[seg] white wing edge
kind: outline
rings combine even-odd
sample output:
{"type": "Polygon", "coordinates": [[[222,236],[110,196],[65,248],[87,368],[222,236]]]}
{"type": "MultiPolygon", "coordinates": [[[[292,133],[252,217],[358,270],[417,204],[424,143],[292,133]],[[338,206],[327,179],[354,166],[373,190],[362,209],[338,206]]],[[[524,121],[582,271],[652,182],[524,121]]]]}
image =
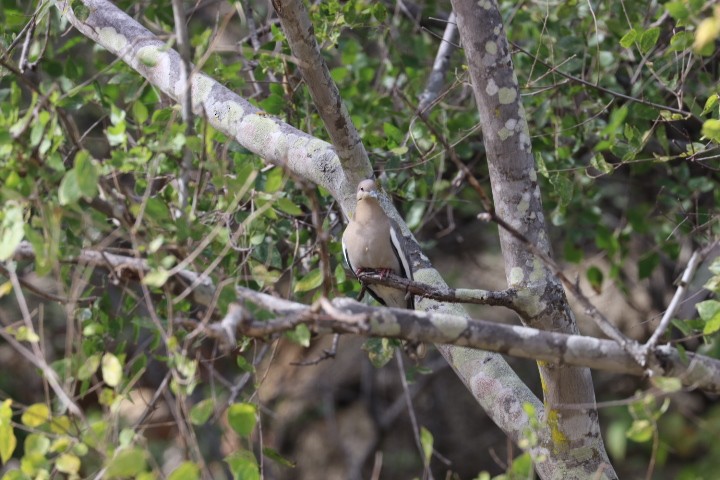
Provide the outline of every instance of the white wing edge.
{"type": "Polygon", "coordinates": [[[394,248],[396,254],[401,263],[406,275],[408,279],[413,280],[413,272],[409,265],[409,261],[406,254],[404,246],[404,239],[400,236],[399,235],[394,225],[390,225],[390,235],[392,244],[394,248]]]}
{"type": "Polygon", "coordinates": [[[342,248],[342,252],[346,263],[354,275],[356,276],[356,273],[350,261],[347,248],[343,237],[341,241],[342,248]]]}

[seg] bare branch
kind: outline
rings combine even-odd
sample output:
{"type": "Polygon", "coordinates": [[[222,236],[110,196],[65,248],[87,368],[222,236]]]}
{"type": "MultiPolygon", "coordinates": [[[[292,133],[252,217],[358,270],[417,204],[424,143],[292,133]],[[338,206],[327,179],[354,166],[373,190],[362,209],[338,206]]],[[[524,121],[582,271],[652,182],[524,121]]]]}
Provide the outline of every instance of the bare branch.
{"type": "Polygon", "coordinates": [[[453,11],[448,19],[446,27],[435,58],[432,70],[428,79],[425,90],[420,94],[418,110],[423,114],[427,113],[426,111],[438,97],[442,88],[445,83],[445,79],[452,55],[457,48],[457,27],[455,14],[453,11]]]}
{"type": "Polygon", "coordinates": [[[426,298],[444,302],[499,306],[507,307],[519,313],[523,311],[515,304],[518,292],[514,289],[509,289],[502,291],[493,291],[478,289],[457,289],[445,286],[435,286],[411,280],[391,273],[381,274],[369,269],[358,274],[359,280],[366,283],[389,286],[426,298]]]}
{"type": "Polygon", "coordinates": [[[533,60],[562,77],[574,82],[594,89],[611,96],[632,102],[649,106],[661,110],[665,110],[682,115],[687,118],[699,118],[691,112],[665,105],[659,104],[642,99],[623,94],[598,85],[578,77],[565,73],[541,60],[533,54],[515,43],[510,43],[515,49],[532,58],[533,60]]]}
{"type": "Polygon", "coordinates": [[[692,255],[685,270],[675,293],[656,330],[643,346],[647,352],[653,349],[669,325],[676,310],[683,298],[688,285],[692,279],[698,266],[702,260],[702,255],[696,250],[692,255]]]}

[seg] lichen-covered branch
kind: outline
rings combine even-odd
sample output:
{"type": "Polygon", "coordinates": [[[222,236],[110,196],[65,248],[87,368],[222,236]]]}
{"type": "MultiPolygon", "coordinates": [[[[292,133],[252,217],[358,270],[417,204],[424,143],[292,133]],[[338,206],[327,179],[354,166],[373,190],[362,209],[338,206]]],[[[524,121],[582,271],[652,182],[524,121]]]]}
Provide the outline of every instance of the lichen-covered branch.
{"type": "MultiPolygon", "coordinates": [[[[319,333],[349,333],[479,349],[524,358],[582,366],[619,373],[643,375],[645,371],[616,341],[584,336],[563,334],[526,327],[494,323],[441,312],[430,312],[369,306],[347,298],[323,299],[312,306],[276,297],[243,287],[236,287],[238,303],[232,304],[222,321],[206,324],[187,318],[177,321],[190,329],[200,328],[205,333],[233,344],[237,334],[261,338],[291,330],[301,323],[319,333]],[[240,305],[248,301],[275,315],[275,319],[268,321],[255,320],[249,311],[240,305]]],[[[656,374],[680,378],[686,386],[720,394],[720,361],[706,356],[689,353],[684,357],[674,348],[664,344],[649,353],[663,369],[656,374]]],[[[140,279],[152,269],[145,259],[81,249],[78,255],[64,261],[99,268],[125,280],[140,279]]],[[[198,306],[213,307],[215,287],[210,279],[190,270],[180,269],[173,274],[182,284],[196,284],[192,299],[198,306]]],[[[406,288],[420,296],[433,296],[436,288],[416,282],[407,282],[401,277],[390,275],[381,279],[376,273],[363,273],[363,280],[406,288]]],[[[499,305],[514,297],[513,292],[468,291],[474,303],[485,303],[476,299],[486,296],[489,304],[499,305]]],[[[34,260],[34,250],[28,242],[22,242],[15,252],[14,260],[34,260]]]]}
{"type": "Polygon", "coordinates": [[[321,54],[320,49],[313,32],[313,27],[302,0],[272,0],[273,7],[279,18],[293,55],[300,60],[297,64],[310,94],[346,172],[356,172],[369,178],[372,174],[367,154],[359,134],[352,121],[338,89],[331,77],[329,69],[321,54]]]}
{"type": "MultiPolygon", "coordinates": [[[[528,128],[500,11],[496,0],[452,0],[480,119],[490,176],[495,214],[545,254],[551,255],[528,128]]],[[[562,405],[575,404],[594,405],[595,397],[590,370],[557,364],[541,363],[539,369],[544,387],[545,417],[553,430],[548,447],[553,453],[554,462],[536,463],[541,478],[586,478],[596,472],[607,478],[618,478],[609,463],[600,432],[597,411],[594,407],[583,409],[566,409],[562,405]]],[[[522,319],[526,325],[549,331],[576,334],[578,330],[574,316],[568,305],[561,283],[542,259],[506,229],[500,229],[500,239],[508,286],[518,289],[526,314],[522,319]]]]}

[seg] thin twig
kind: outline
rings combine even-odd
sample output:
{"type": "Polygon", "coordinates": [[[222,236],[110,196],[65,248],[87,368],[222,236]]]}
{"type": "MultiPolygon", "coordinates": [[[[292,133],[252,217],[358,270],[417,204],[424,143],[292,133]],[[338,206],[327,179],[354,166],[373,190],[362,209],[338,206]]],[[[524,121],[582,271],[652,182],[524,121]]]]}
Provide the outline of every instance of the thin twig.
{"type": "MultiPolygon", "coordinates": [[[[555,73],[569,80],[589,87],[612,96],[632,102],[641,104],[679,114],[685,117],[699,118],[691,112],[676,108],[652,102],[620,93],[598,85],[583,79],[563,72],[555,68],[555,73]]],[[[509,42],[513,47],[519,51],[532,58],[545,67],[549,69],[554,67],[544,62],[531,53],[515,43],[509,42]]]]}
{"type": "MultiPolygon", "coordinates": [[[[77,303],[81,305],[87,305],[92,303],[100,297],[95,296],[90,296],[82,298],[73,299],[56,295],[46,291],[40,288],[33,283],[24,279],[25,278],[17,277],[22,287],[43,299],[56,302],[62,304],[77,303]]],[[[7,269],[0,263],[0,273],[6,276],[9,276],[7,269]]]]}
{"type": "Polygon", "coordinates": [[[400,379],[403,390],[404,398],[405,398],[415,443],[423,463],[423,477],[432,480],[434,478],[429,467],[430,463],[430,458],[425,458],[424,451],[420,437],[420,432],[409,388],[406,377],[403,359],[399,351],[396,351],[395,355],[398,366],[400,379]]]}
{"type": "Polygon", "coordinates": [[[698,266],[702,260],[702,255],[696,250],[692,255],[684,272],[674,295],[658,326],[653,334],[643,346],[646,352],[651,351],[655,346],[669,325],[684,295],[689,283],[692,279],[698,266]]]}
{"type": "MultiPolygon", "coordinates": [[[[81,410],[64,390],[58,380],[56,373],[48,365],[41,350],[35,341],[31,343],[32,352],[25,347],[4,329],[0,329],[0,335],[7,342],[17,351],[39,369],[41,370],[45,379],[63,404],[72,414],[84,419],[83,414],[81,410]]],[[[15,264],[8,266],[9,277],[25,324],[29,332],[34,332],[30,313],[22,291],[21,286],[15,271],[15,264]]]]}

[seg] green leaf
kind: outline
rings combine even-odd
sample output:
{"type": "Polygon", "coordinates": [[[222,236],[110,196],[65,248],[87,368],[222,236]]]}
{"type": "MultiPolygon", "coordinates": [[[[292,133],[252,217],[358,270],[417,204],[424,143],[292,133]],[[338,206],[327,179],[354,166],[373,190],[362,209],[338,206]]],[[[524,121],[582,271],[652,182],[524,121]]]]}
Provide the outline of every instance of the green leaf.
{"type": "Polygon", "coordinates": [[[690,13],[686,5],[686,1],[679,0],[677,1],[673,1],[667,2],[664,6],[667,12],[677,21],[685,20],[689,17],[690,13]]]}
{"type": "Polygon", "coordinates": [[[74,475],[78,473],[80,469],[81,463],[80,459],[76,456],[72,454],[61,454],[57,459],[55,464],[58,471],[62,473],[74,475]]]}
{"type": "Polygon", "coordinates": [[[223,459],[228,463],[231,472],[232,472],[234,480],[260,480],[260,474],[257,462],[252,452],[243,450],[232,454],[223,459]]]}
{"type": "Polygon", "coordinates": [[[73,0],[71,3],[72,9],[75,16],[80,22],[85,22],[91,13],[89,8],[82,3],[81,1],[77,0],[73,0]]]}
{"type": "MultiPolygon", "coordinates": [[[[699,54],[704,55],[706,54],[706,47],[711,47],[714,42],[720,34],[720,18],[713,17],[704,18],[696,28],[695,39],[693,46],[694,51],[699,54]]],[[[710,48],[710,53],[713,53],[710,48]]]]}
{"type": "Polygon", "coordinates": [[[341,83],[348,75],[348,69],[345,67],[335,67],[337,68],[333,68],[330,72],[331,78],[337,83],[341,83]]]}
{"type": "Polygon", "coordinates": [[[296,326],[294,330],[286,332],[285,336],[292,341],[306,348],[310,345],[311,333],[308,327],[304,323],[296,326]]]}
{"type": "Polygon", "coordinates": [[[228,408],[227,418],[230,425],[237,434],[244,437],[248,437],[254,429],[256,422],[256,407],[254,404],[246,403],[235,403],[228,408]]]}
{"type": "Polygon", "coordinates": [[[262,450],[263,456],[272,460],[282,466],[287,467],[294,468],[295,464],[291,461],[282,456],[282,455],[273,449],[269,447],[264,447],[262,450]]]}
{"type": "Polygon", "coordinates": [[[48,438],[46,433],[39,434],[37,433],[32,433],[25,438],[24,445],[25,454],[34,454],[38,455],[43,456],[47,453],[50,448],[51,444],[50,439],[48,438]]]}
{"type": "Polygon", "coordinates": [[[213,413],[214,409],[215,402],[212,398],[208,398],[201,401],[196,404],[191,408],[189,416],[192,424],[200,426],[205,424],[213,413]]]}
{"type": "Polygon", "coordinates": [[[638,263],[639,277],[641,279],[648,278],[659,264],[660,258],[657,253],[652,253],[643,258],[642,257],[638,263]]]}
{"type": "Polygon", "coordinates": [[[549,178],[549,173],[544,159],[541,153],[540,152],[536,152],[534,156],[535,158],[538,173],[539,173],[546,178],[549,178]]]}
{"type": "Polygon", "coordinates": [[[31,428],[35,428],[46,423],[50,418],[50,411],[47,405],[43,403],[35,403],[27,408],[21,417],[21,423],[31,428]]]}
{"type": "Polygon", "coordinates": [[[367,351],[369,359],[375,368],[381,368],[389,362],[394,357],[396,345],[386,338],[370,338],[362,346],[363,350],[367,351]]]}
{"type": "Polygon", "coordinates": [[[76,169],[71,169],[64,176],[60,184],[58,192],[58,197],[60,205],[68,205],[76,202],[82,197],[78,181],[76,169]]]}
{"type": "Polygon", "coordinates": [[[686,31],[681,31],[676,33],[671,37],[670,42],[670,46],[669,51],[682,51],[689,48],[692,44],[694,40],[694,36],[692,32],[686,31]]]}
{"type": "Polygon", "coordinates": [[[0,406],[0,459],[5,465],[11,457],[17,445],[17,440],[15,436],[11,421],[12,417],[12,410],[11,408],[12,400],[7,398],[0,406]]]}
{"type": "Polygon", "coordinates": [[[720,330],[720,302],[713,300],[707,300],[697,304],[696,307],[700,317],[705,321],[705,326],[702,332],[706,335],[712,334],[720,330]]]}
{"type": "Polygon", "coordinates": [[[620,45],[625,48],[628,48],[632,46],[636,40],[637,36],[637,31],[634,29],[632,29],[626,33],[620,40],[620,45]]]}
{"type": "Polygon", "coordinates": [[[420,442],[422,447],[423,453],[423,460],[425,467],[429,466],[432,457],[433,447],[433,436],[431,432],[424,427],[420,427],[420,442]]]}
{"type": "Polygon", "coordinates": [[[306,275],[299,281],[295,284],[294,291],[296,293],[306,292],[307,291],[312,290],[322,285],[323,279],[323,275],[321,270],[318,268],[313,270],[306,275]]]}
{"type": "Polygon", "coordinates": [[[10,259],[14,254],[17,247],[21,242],[24,237],[24,230],[23,207],[15,202],[7,202],[2,211],[2,220],[0,223],[0,261],[4,261],[10,259]]]}
{"type": "Polygon", "coordinates": [[[137,122],[141,124],[145,122],[148,118],[149,114],[148,110],[144,103],[140,101],[133,102],[132,108],[133,116],[137,122]]]}
{"type": "Polygon", "coordinates": [[[297,216],[303,214],[302,209],[289,199],[284,197],[279,199],[275,202],[275,206],[281,211],[290,215],[297,216]]]}
{"type": "Polygon", "coordinates": [[[613,169],[612,165],[607,162],[604,157],[602,153],[596,153],[591,160],[591,165],[603,174],[607,174],[612,173],[613,169]]]}
{"type": "Polygon", "coordinates": [[[97,188],[99,175],[96,167],[87,151],[82,150],[76,154],[74,169],[76,172],[77,185],[82,196],[91,199],[95,197],[97,193],[97,188]]]}
{"type": "Polygon", "coordinates": [[[120,382],[123,375],[122,366],[118,358],[113,354],[108,352],[104,354],[101,361],[102,367],[102,376],[105,383],[111,387],[116,387],[120,382]]]}
{"type": "Polygon", "coordinates": [[[143,472],[146,468],[146,456],[144,450],[137,448],[127,448],[119,450],[107,463],[105,474],[105,478],[116,478],[133,477],[143,472]]]}
{"type": "Polygon", "coordinates": [[[673,393],[681,390],[683,386],[681,381],[679,378],[671,377],[664,377],[658,376],[656,377],[651,377],[651,380],[654,385],[662,391],[666,393],[673,393]]]}
{"type": "Polygon", "coordinates": [[[648,53],[656,44],[659,37],[660,31],[660,27],[652,27],[642,33],[639,40],[640,50],[643,54],[648,53]]]}
{"type": "Polygon", "coordinates": [[[162,287],[167,281],[170,276],[170,272],[161,267],[160,267],[145,274],[144,278],[142,283],[151,287],[158,288],[162,287]]]}
{"type": "Polygon", "coordinates": [[[239,354],[236,358],[236,363],[239,368],[243,371],[246,372],[253,372],[254,370],[254,366],[244,357],[240,355],[239,354]]]}
{"type": "Polygon", "coordinates": [[[705,115],[709,113],[718,103],[718,101],[720,97],[717,93],[710,95],[706,101],[701,115],[705,115]]]}
{"type": "Polygon", "coordinates": [[[403,136],[401,131],[395,125],[388,123],[383,123],[383,130],[386,136],[390,141],[396,145],[402,144],[403,136]]]}
{"type": "Polygon", "coordinates": [[[720,120],[716,119],[710,119],[703,122],[702,133],[703,135],[714,142],[720,144],[720,120]]]}
{"type": "Polygon", "coordinates": [[[200,477],[200,468],[194,463],[189,461],[185,461],[168,476],[166,480],[198,480],[200,477]]]}
{"type": "Polygon", "coordinates": [[[606,443],[608,451],[614,460],[620,461],[624,460],[627,452],[627,438],[626,433],[628,429],[628,425],[623,421],[614,421],[609,425],[606,436],[606,443]]]}
{"type": "Polygon", "coordinates": [[[511,474],[511,478],[530,478],[532,474],[532,458],[529,453],[523,453],[514,458],[510,470],[511,474]]]}
{"type": "Polygon", "coordinates": [[[278,191],[283,186],[285,179],[285,174],[281,168],[273,168],[268,174],[265,183],[265,192],[269,193],[273,193],[278,191]]]}
{"type": "Polygon", "coordinates": [[[87,380],[95,373],[100,365],[101,358],[100,354],[94,354],[85,360],[78,370],[77,377],[78,375],[78,379],[82,381],[87,380]]]}
{"type": "Polygon", "coordinates": [[[596,293],[600,293],[602,290],[602,285],[604,278],[604,274],[597,266],[592,266],[587,269],[586,276],[591,286],[596,293]]]}
{"type": "Polygon", "coordinates": [[[420,226],[426,210],[427,202],[414,202],[411,207],[406,216],[406,222],[409,228],[412,230],[420,226]]]}
{"type": "Polygon", "coordinates": [[[627,438],[633,441],[640,443],[644,443],[649,441],[652,439],[654,430],[653,425],[649,420],[643,419],[635,420],[626,434],[627,438]]]}

